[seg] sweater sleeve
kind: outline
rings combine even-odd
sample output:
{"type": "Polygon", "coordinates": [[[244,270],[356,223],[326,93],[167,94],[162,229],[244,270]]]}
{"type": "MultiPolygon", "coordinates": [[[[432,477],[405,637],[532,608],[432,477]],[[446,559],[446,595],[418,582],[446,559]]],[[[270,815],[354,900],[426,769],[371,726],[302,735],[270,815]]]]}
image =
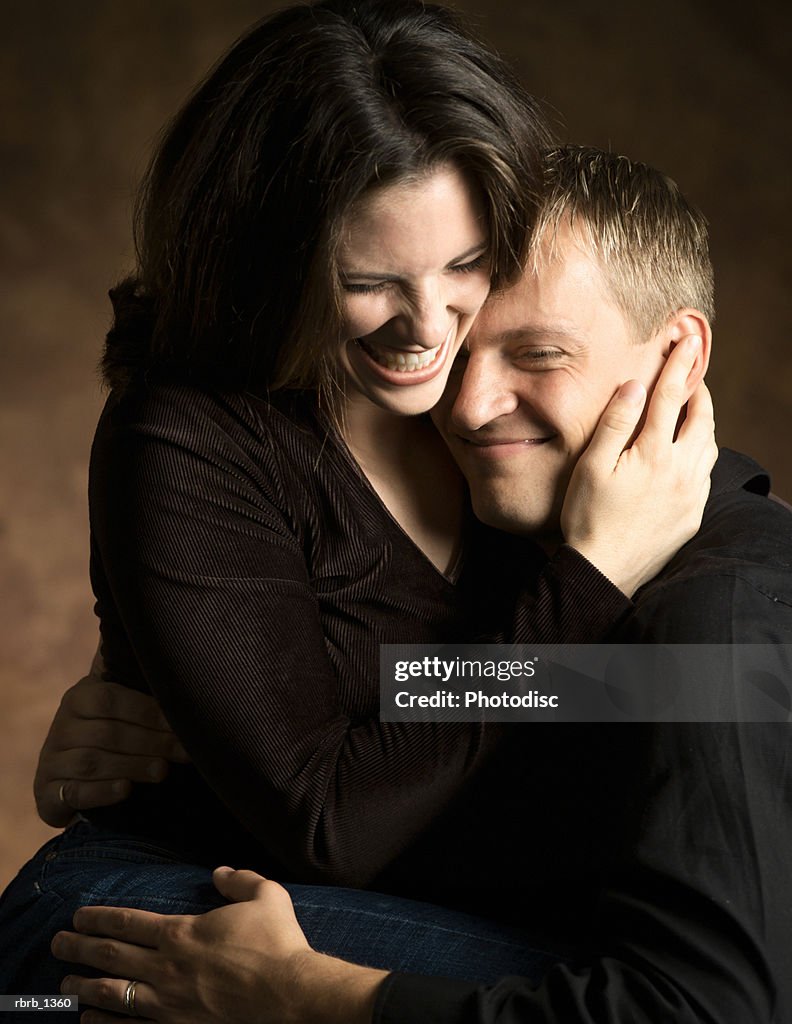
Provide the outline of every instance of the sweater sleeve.
{"type": "Polygon", "coordinates": [[[467,583],[471,625],[469,639],[484,643],[553,645],[595,643],[603,640],[634,607],[633,602],[577,550],[564,543],[549,558],[530,540],[505,534],[477,523],[474,531],[467,583]]]}
{"type": "MultiPolygon", "coordinates": [[[[353,721],[342,707],[336,670],[322,628],[321,609],[283,487],[283,472],[266,474],[243,445],[231,443],[215,419],[180,403],[150,419],[107,415],[98,432],[92,463],[91,496],[94,556],[144,684],[155,694],[206,782],[267,852],[306,881],[364,887],[430,823],[438,810],[448,803],[499,740],[499,727],[455,723],[387,724],[374,717],[353,721]]],[[[548,583],[544,622],[552,624],[564,571],[548,583]]]]}

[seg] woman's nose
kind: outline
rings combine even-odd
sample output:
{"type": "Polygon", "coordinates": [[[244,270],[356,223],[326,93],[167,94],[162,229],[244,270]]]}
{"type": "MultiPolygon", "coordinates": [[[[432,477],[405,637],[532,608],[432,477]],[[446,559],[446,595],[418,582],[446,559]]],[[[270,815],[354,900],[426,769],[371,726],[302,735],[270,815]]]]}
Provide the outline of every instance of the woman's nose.
{"type": "Polygon", "coordinates": [[[425,349],[435,348],[443,343],[458,320],[461,312],[451,305],[451,297],[445,294],[442,288],[434,287],[424,291],[421,295],[406,303],[401,318],[406,341],[425,349]]]}

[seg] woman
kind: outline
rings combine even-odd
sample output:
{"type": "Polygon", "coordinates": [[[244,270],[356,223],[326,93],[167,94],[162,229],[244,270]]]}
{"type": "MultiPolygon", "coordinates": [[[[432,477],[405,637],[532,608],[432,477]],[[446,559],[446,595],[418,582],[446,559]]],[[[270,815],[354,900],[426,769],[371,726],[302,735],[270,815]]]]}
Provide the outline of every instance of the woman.
{"type": "MultiPolygon", "coordinates": [[[[333,0],[276,14],[237,43],[170,126],[146,180],[138,219],[140,270],[113,293],[116,317],[103,364],[112,393],[97,431],[91,473],[92,571],[108,673],[133,691],[153,691],[192,759],[164,781],[72,828],[27,866],[4,898],[1,928],[14,944],[4,967],[18,992],[63,973],[43,956],[52,934],[80,903],[109,901],[182,911],[213,906],[207,866],[231,858],[292,882],[382,889],[507,915],[517,868],[508,862],[508,810],[519,796],[520,736],[499,725],[389,725],[378,722],[378,645],[468,639],[587,642],[598,639],[628,606],[628,595],[695,530],[707,473],[692,489],[657,453],[650,492],[642,473],[613,475],[614,461],[584,460],[586,501],[576,500],[574,480],[564,518],[566,545],[550,561],[469,521],[461,480],[426,415],[442,393],[453,359],[487,294],[518,270],[525,248],[545,131],[533,106],[497,60],[463,34],[446,11],[407,1],[384,5],[333,0]],[[656,501],[664,464],[665,486],[694,492],[686,517],[656,501]],[[505,560],[523,570],[524,584],[492,601],[505,560]],[[625,486],[645,498],[644,515],[622,513],[625,486]],[[472,815],[481,838],[467,836],[472,815]]],[[[491,977],[525,963],[529,938],[505,930],[507,958],[482,970],[491,977]]]]}

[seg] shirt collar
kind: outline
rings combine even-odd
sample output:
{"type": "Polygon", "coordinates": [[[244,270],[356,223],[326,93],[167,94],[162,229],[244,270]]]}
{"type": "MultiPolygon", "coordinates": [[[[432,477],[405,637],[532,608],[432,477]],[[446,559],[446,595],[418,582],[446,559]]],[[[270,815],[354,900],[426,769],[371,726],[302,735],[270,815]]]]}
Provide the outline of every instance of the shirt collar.
{"type": "Polygon", "coordinates": [[[750,457],[727,448],[721,448],[711,475],[711,497],[739,489],[743,489],[766,497],[770,490],[770,478],[768,473],[750,457]]]}

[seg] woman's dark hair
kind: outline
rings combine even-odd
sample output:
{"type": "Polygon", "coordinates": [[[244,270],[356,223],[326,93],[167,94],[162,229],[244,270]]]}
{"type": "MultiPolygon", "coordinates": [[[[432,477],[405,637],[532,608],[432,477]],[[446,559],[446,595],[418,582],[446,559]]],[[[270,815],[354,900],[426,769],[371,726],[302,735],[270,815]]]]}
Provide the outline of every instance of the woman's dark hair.
{"type": "Polygon", "coordinates": [[[540,151],[548,141],[540,112],[499,58],[468,36],[450,10],[413,0],[322,0],[316,4],[292,7],[258,23],[231,48],[167,128],[144,179],[135,210],[136,273],[111,291],[115,314],[102,365],[106,382],[119,389],[142,375],[259,393],[279,387],[327,387],[333,385],[340,325],[338,276],[335,257],[342,218],[369,189],[422,175],[441,164],[453,163],[483,198],[488,218],[493,286],[505,283],[524,259],[541,173],[540,151]]]}

